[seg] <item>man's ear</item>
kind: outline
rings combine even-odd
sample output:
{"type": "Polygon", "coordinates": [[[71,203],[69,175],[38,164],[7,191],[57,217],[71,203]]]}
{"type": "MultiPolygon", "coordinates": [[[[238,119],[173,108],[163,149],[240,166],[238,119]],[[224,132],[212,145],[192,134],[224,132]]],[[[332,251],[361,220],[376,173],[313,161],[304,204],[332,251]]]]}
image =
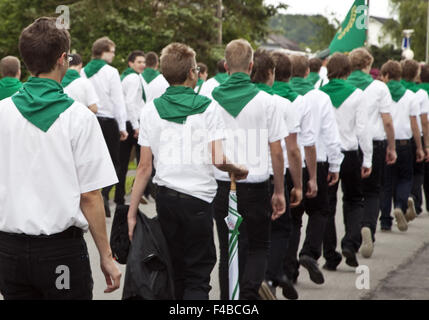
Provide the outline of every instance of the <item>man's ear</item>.
{"type": "Polygon", "coordinates": [[[64,66],[66,66],[66,64],[68,61],[67,62],[68,57],[67,59],[67,55],[68,54],[64,53],[58,58],[57,63],[58,64],[64,66]]]}
{"type": "Polygon", "coordinates": [[[308,76],[310,72],[310,68],[307,68],[306,73],[304,78],[308,76]]]}
{"type": "Polygon", "coordinates": [[[249,70],[248,68],[249,73],[251,73],[253,68],[254,63],[252,60],[249,64],[249,70]]]}
{"type": "Polygon", "coordinates": [[[229,68],[225,60],[224,65],[224,67],[227,72],[228,74],[229,72],[229,68]]]}

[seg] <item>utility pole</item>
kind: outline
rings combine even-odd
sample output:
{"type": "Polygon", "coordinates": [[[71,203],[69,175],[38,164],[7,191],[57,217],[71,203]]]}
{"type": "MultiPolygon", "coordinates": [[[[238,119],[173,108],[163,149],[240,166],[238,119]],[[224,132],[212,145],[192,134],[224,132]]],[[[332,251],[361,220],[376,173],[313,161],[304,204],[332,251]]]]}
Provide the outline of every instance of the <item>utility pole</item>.
{"type": "Polygon", "coordinates": [[[218,28],[217,43],[218,45],[222,45],[222,0],[218,0],[217,13],[217,18],[219,19],[218,24],[218,28]]]}

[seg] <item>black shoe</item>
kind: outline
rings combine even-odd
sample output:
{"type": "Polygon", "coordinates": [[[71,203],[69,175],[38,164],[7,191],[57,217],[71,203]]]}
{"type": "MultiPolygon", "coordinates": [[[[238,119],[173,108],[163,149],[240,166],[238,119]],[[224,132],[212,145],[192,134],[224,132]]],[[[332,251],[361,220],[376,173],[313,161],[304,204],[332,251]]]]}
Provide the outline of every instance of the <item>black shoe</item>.
{"type": "Polygon", "coordinates": [[[343,256],[346,258],[346,264],[352,267],[357,267],[359,266],[358,262],[356,258],[356,253],[352,250],[348,248],[344,248],[342,251],[343,256]]]}
{"type": "Polygon", "coordinates": [[[287,277],[286,275],[283,275],[278,282],[278,287],[279,285],[282,289],[282,293],[284,297],[290,300],[294,300],[298,299],[298,294],[292,283],[287,277]]]}
{"type": "Polygon", "coordinates": [[[322,268],[329,271],[336,271],[338,266],[341,262],[342,261],[342,257],[340,253],[336,252],[334,253],[336,254],[334,258],[330,258],[328,261],[327,259],[325,264],[324,264],[322,268]]]}
{"type": "Polygon", "coordinates": [[[111,217],[110,206],[109,208],[109,203],[108,199],[107,199],[103,197],[104,201],[104,205],[106,217],[110,218],[111,217]]]}
{"type": "Polygon", "coordinates": [[[308,270],[310,278],[314,283],[319,284],[323,284],[324,282],[324,277],[318,266],[317,261],[313,258],[309,256],[305,255],[302,255],[299,259],[299,261],[300,265],[301,265],[308,270]]]}

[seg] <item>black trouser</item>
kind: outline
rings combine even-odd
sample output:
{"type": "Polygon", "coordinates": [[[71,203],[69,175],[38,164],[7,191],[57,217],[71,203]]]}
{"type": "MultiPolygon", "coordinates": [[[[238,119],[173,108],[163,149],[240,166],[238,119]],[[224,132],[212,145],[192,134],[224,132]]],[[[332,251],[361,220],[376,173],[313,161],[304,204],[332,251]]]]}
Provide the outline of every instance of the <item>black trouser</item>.
{"type": "Polygon", "coordinates": [[[124,204],[125,188],[126,177],[128,169],[132,148],[135,147],[137,160],[137,164],[139,162],[140,152],[140,148],[137,143],[137,139],[134,136],[134,131],[132,127],[131,122],[127,121],[126,126],[128,134],[128,138],[124,141],[121,141],[120,144],[119,163],[120,163],[118,179],[119,181],[116,186],[115,195],[115,204],[124,204]]]}
{"type": "Polygon", "coordinates": [[[176,299],[182,300],[208,300],[210,288],[210,275],[216,262],[216,252],[213,235],[213,210],[212,204],[197,198],[174,191],[165,187],[160,187],[156,199],[156,208],[159,221],[169,249],[173,270],[173,277],[175,285],[175,291],[176,299]]]}
{"type": "Polygon", "coordinates": [[[364,200],[364,209],[362,221],[362,227],[368,227],[371,231],[373,241],[375,241],[375,236],[378,218],[380,210],[380,201],[382,189],[384,172],[386,163],[385,161],[386,155],[386,141],[373,141],[373,148],[372,169],[371,174],[367,179],[363,179],[362,185],[364,200]]]}
{"type": "MultiPolygon", "coordinates": [[[[296,279],[299,273],[298,271],[299,265],[297,257],[301,234],[302,221],[302,217],[305,211],[309,215],[306,231],[306,237],[302,248],[298,256],[306,255],[318,260],[321,255],[324,231],[329,212],[328,191],[328,185],[327,178],[329,165],[325,162],[317,162],[317,176],[318,192],[316,197],[310,199],[304,197],[303,202],[297,207],[291,209],[292,224],[288,250],[285,261],[285,266],[286,274],[289,279],[296,279]]],[[[308,169],[303,168],[303,194],[307,193],[307,183],[309,179],[308,169]]],[[[292,187],[292,181],[288,173],[288,185],[292,187]]]]}
{"type": "Polygon", "coordinates": [[[423,188],[424,186],[424,191],[426,203],[426,211],[428,211],[429,213],[429,162],[424,162],[424,183],[423,188]]]}
{"type": "MultiPolygon", "coordinates": [[[[340,174],[341,185],[343,194],[343,216],[345,228],[345,234],[341,242],[342,249],[348,249],[354,252],[358,252],[361,242],[361,236],[360,232],[363,213],[363,198],[361,172],[362,161],[358,150],[354,151],[343,151],[344,155],[344,159],[341,165],[340,174]]],[[[339,183],[329,187],[329,214],[326,225],[323,243],[323,253],[326,260],[331,261],[337,254],[335,250],[337,244],[335,222],[335,216],[337,201],[337,194],[339,183]]]]}
{"type": "MultiPolygon", "coordinates": [[[[259,299],[258,291],[265,275],[270,244],[271,211],[270,207],[269,185],[268,181],[261,183],[237,183],[237,207],[239,214],[243,217],[243,221],[239,228],[239,269],[240,291],[240,299],[246,299],[255,300],[259,299]]],[[[220,299],[224,300],[228,300],[229,291],[228,286],[228,229],[224,220],[228,213],[228,209],[230,182],[218,181],[218,191],[214,202],[215,216],[220,250],[219,269],[220,299]]]]}
{"type": "Polygon", "coordinates": [[[72,227],[64,232],[51,236],[41,237],[12,234],[0,232],[0,291],[5,300],[69,300],[73,299],[80,300],[92,300],[93,283],[87,247],[80,229],[72,227]]]}
{"type": "MultiPolygon", "coordinates": [[[[425,162],[419,162],[421,163],[416,162],[416,150],[417,148],[414,139],[412,139],[413,159],[413,183],[412,188],[411,195],[414,201],[415,207],[417,214],[420,214],[422,211],[422,186],[424,182],[425,176],[425,162]]],[[[424,146],[424,140],[422,136],[422,143],[424,146]]]]}
{"type": "MultiPolygon", "coordinates": [[[[118,177],[120,174],[120,163],[119,158],[120,140],[120,136],[118,124],[116,120],[112,118],[101,117],[97,117],[106,143],[117,175],[118,177]]],[[[109,193],[113,186],[113,185],[103,188],[102,193],[104,199],[108,199],[109,193]]]]}
{"type": "MultiPolygon", "coordinates": [[[[288,189],[285,185],[286,210],[284,214],[272,222],[271,231],[271,242],[266,275],[266,279],[272,281],[276,285],[278,281],[284,273],[283,267],[289,240],[291,228],[290,206],[289,193],[288,189]]],[[[274,189],[273,176],[270,179],[270,195],[272,196],[274,189]]],[[[286,185],[286,175],[284,180],[286,185]]]]}
{"type": "Polygon", "coordinates": [[[408,198],[411,192],[413,175],[413,159],[411,141],[407,140],[397,140],[396,144],[397,160],[395,164],[391,165],[386,165],[385,168],[383,190],[383,200],[381,204],[381,214],[380,219],[381,227],[386,229],[391,228],[393,218],[391,217],[392,197],[394,204],[394,208],[400,208],[405,213],[408,206],[408,198]]]}

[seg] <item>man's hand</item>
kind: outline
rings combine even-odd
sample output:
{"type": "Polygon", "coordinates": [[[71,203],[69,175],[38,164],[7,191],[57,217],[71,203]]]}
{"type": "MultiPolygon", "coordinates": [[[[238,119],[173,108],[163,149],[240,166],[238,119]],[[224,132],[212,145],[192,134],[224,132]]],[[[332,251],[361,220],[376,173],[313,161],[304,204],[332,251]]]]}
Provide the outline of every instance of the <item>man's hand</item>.
{"type": "Polygon", "coordinates": [[[233,173],[236,180],[242,180],[247,178],[249,172],[247,168],[245,166],[239,165],[235,167],[237,168],[236,169],[233,173]]]}
{"type": "Polygon", "coordinates": [[[332,186],[336,184],[338,182],[339,178],[339,173],[337,172],[328,172],[327,179],[328,182],[328,186],[332,186]]]}
{"type": "Polygon", "coordinates": [[[293,188],[290,193],[290,207],[292,208],[296,207],[301,203],[302,199],[302,189],[297,188],[293,188]]]}
{"type": "Polygon", "coordinates": [[[306,198],[315,198],[317,195],[318,190],[317,181],[314,179],[312,179],[307,182],[307,187],[306,198]]]}
{"type": "Polygon", "coordinates": [[[139,129],[135,129],[134,132],[133,138],[134,137],[136,139],[138,139],[139,133],[139,129]]]}
{"type": "Polygon", "coordinates": [[[110,293],[114,291],[120,287],[120,285],[121,273],[111,255],[109,256],[101,259],[100,263],[102,272],[104,274],[107,286],[106,290],[104,290],[104,293],[110,293]]]}
{"type": "Polygon", "coordinates": [[[132,241],[133,235],[134,230],[136,225],[136,215],[132,213],[131,214],[129,210],[128,213],[127,217],[128,225],[128,230],[129,240],[132,241]]]}
{"type": "Polygon", "coordinates": [[[426,147],[424,150],[425,155],[424,160],[425,162],[429,162],[429,147],[426,147]]]}
{"type": "Polygon", "coordinates": [[[128,137],[128,132],[126,131],[120,131],[120,141],[125,141],[128,137]]]}
{"type": "Polygon", "coordinates": [[[396,162],[397,158],[397,154],[395,149],[393,149],[387,148],[386,153],[386,164],[388,165],[392,165],[396,162]]]}
{"type": "Polygon", "coordinates": [[[286,207],[286,203],[285,198],[283,193],[279,194],[278,193],[274,193],[271,200],[273,212],[272,215],[272,220],[275,220],[281,216],[285,211],[286,207]]]}
{"type": "Polygon", "coordinates": [[[424,160],[425,156],[425,155],[422,148],[418,148],[416,151],[416,162],[420,163],[421,162],[424,160]]]}
{"type": "Polygon", "coordinates": [[[371,175],[372,169],[373,168],[369,168],[363,167],[361,169],[361,178],[363,179],[367,178],[371,175]]]}

